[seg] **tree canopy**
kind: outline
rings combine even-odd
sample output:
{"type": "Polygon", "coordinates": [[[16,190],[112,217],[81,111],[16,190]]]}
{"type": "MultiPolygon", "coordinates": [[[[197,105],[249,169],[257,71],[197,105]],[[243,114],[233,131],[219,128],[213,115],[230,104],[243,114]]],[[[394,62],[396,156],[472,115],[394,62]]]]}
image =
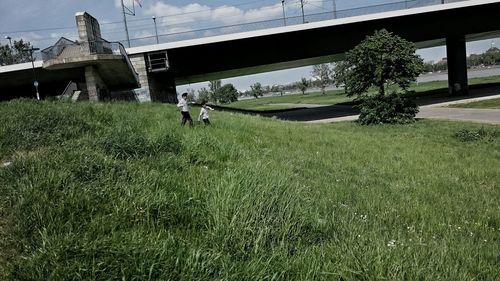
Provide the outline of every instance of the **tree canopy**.
{"type": "Polygon", "coordinates": [[[376,87],[379,94],[383,96],[386,92],[388,87],[392,85],[398,85],[403,91],[407,91],[410,85],[418,76],[423,70],[423,60],[415,53],[416,49],[414,44],[384,29],[374,33],[374,35],[368,37],[353,49],[347,53],[344,61],[337,64],[334,76],[337,86],[344,85],[347,95],[362,95],[368,92],[371,87],[376,87]]]}
{"type": "Polygon", "coordinates": [[[8,44],[4,45],[0,44],[0,65],[8,65],[20,63],[31,62],[31,53],[30,49],[33,48],[29,42],[24,42],[22,39],[18,41],[13,41],[12,47],[8,44]]]}
{"type": "Polygon", "coordinates": [[[313,66],[312,75],[319,83],[319,86],[321,90],[322,94],[325,94],[325,90],[326,86],[330,83],[333,70],[331,69],[329,64],[319,64],[313,66]]]}
{"type": "Polygon", "coordinates": [[[264,90],[263,92],[262,86],[260,82],[257,82],[250,86],[251,90],[250,91],[253,97],[257,98],[260,96],[264,96],[263,95],[264,90]]]}

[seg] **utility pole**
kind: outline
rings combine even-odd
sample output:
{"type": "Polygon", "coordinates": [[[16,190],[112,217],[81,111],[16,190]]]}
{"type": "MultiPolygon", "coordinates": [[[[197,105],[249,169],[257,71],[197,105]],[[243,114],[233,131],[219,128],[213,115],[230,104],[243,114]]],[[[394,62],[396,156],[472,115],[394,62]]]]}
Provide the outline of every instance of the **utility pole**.
{"type": "Polygon", "coordinates": [[[129,49],[130,47],[130,40],[129,36],[127,23],[126,18],[125,7],[123,1],[124,0],[121,0],[122,11],[123,15],[123,19],[126,33],[127,42],[129,49]]]}
{"type": "Polygon", "coordinates": [[[304,5],[303,0],[300,0],[301,4],[302,15],[303,23],[305,23],[304,10],[304,5]]]}
{"type": "Polygon", "coordinates": [[[286,25],[286,21],[285,12],[285,8],[284,6],[285,0],[282,0],[281,3],[282,3],[283,17],[283,23],[285,27],[286,25]]]}

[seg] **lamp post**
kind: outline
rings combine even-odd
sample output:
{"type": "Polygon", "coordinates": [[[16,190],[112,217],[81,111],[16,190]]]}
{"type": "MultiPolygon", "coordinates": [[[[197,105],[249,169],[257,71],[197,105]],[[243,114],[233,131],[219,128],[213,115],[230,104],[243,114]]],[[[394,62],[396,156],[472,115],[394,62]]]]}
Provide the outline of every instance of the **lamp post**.
{"type": "Polygon", "coordinates": [[[303,0],[300,0],[302,13],[302,17],[303,23],[305,23],[304,10],[304,5],[303,0]]]}
{"type": "Polygon", "coordinates": [[[12,49],[12,43],[11,39],[13,39],[9,36],[5,36],[5,39],[9,40],[9,44],[11,49],[12,49]]]}
{"type": "Polygon", "coordinates": [[[281,1],[282,5],[283,17],[283,23],[285,27],[286,25],[286,21],[285,12],[285,8],[284,6],[285,0],[283,0],[281,1]]]}
{"type": "Polygon", "coordinates": [[[11,64],[14,64],[14,50],[13,48],[11,39],[13,39],[9,36],[5,36],[5,39],[9,40],[10,50],[11,60],[11,64]]]}
{"type": "Polygon", "coordinates": [[[156,37],[156,43],[159,44],[158,34],[156,21],[156,17],[154,16],[152,16],[152,18],[154,22],[155,31],[156,37]]]}
{"type": "Polygon", "coordinates": [[[35,88],[36,92],[36,96],[37,100],[40,100],[40,97],[38,89],[39,83],[38,83],[35,71],[34,64],[33,52],[41,49],[38,48],[34,48],[32,47],[29,49],[31,58],[33,74],[34,79],[33,84],[35,88]]]}
{"type": "Polygon", "coordinates": [[[333,18],[336,19],[337,17],[337,13],[336,0],[333,0],[332,6],[333,10],[333,18]]]}

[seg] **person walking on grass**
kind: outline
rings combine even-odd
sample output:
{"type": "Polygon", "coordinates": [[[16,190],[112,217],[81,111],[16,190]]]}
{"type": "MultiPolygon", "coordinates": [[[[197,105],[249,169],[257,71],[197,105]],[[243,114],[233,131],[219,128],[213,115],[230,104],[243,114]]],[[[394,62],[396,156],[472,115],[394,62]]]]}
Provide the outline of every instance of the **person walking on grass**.
{"type": "Polygon", "coordinates": [[[189,124],[192,128],[193,124],[193,121],[190,115],[188,106],[187,95],[188,95],[186,92],[182,94],[182,98],[181,99],[177,105],[177,107],[179,107],[181,111],[182,117],[181,125],[184,126],[186,122],[189,122],[189,124]]]}
{"type": "Polygon", "coordinates": [[[215,110],[207,105],[206,106],[206,102],[202,102],[201,107],[200,113],[198,119],[199,123],[202,119],[205,125],[209,125],[211,124],[209,120],[209,110],[215,110]]]}

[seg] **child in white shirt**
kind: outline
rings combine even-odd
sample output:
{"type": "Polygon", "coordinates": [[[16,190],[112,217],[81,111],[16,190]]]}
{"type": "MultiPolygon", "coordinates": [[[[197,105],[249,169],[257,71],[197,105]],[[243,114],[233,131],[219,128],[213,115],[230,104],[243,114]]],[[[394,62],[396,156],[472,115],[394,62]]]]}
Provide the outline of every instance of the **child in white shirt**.
{"type": "Polygon", "coordinates": [[[198,121],[204,120],[203,121],[205,125],[209,125],[211,124],[209,120],[209,116],[208,111],[211,110],[215,110],[207,105],[206,106],[206,102],[202,102],[201,107],[202,105],[198,119],[198,121]]]}
{"type": "Polygon", "coordinates": [[[183,93],[181,99],[177,105],[177,107],[179,107],[181,111],[182,117],[181,125],[184,126],[186,122],[189,122],[189,124],[192,128],[193,124],[193,121],[190,116],[189,111],[187,97],[188,94],[187,93],[183,93]]]}

